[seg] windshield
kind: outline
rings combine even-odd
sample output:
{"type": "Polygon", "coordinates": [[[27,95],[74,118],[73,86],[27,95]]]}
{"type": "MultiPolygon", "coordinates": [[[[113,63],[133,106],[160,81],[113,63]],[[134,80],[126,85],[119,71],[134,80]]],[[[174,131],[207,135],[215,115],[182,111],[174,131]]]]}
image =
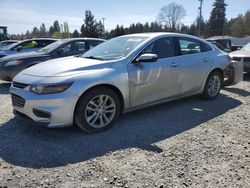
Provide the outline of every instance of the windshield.
{"type": "Polygon", "coordinates": [[[141,44],[147,39],[149,38],[145,37],[129,36],[128,36],[126,37],[118,37],[110,40],[101,44],[96,47],[85,53],[82,57],[87,58],[97,59],[102,60],[115,60],[120,59],[127,56],[130,53],[137,47],[141,44]]]}
{"type": "Polygon", "coordinates": [[[10,44],[1,48],[3,50],[9,50],[17,44],[18,43],[13,43],[11,44],[10,44]]]}
{"type": "Polygon", "coordinates": [[[248,43],[248,44],[244,46],[241,50],[242,51],[250,51],[250,43],[248,43]]]}
{"type": "Polygon", "coordinates": [[[54,42],[51,44],[37,51],[42,52],[49,53],[61,46],[61,45],[65,43],[64,42],[63,40],[59,40],[59,41],[54,42]]]}

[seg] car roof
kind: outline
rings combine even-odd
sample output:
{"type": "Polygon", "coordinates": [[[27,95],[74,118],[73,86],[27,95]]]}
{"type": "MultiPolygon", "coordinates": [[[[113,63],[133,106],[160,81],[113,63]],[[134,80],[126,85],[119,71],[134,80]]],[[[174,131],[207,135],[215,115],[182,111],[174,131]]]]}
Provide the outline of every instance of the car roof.
{"type": "Polygon", "coordinates": [[[96,38],[90,38],[84,37],[86,38],[73,38],[59,39],[62,41],[66,41],[64,42],[69,41],[85,40],[94,40],[101,41],[105,41],[107,40],[96,38]]]}
{"type": "Polygon", "coordinates": [[[203,40],[203,41],[205,40],[191,35],[177,33],[169,32],[153,32],[151,33],[139,33],[135,34],[123,35],[124,36],[128,36],[143,37],[154,38],[159,37],[163,36],[162,37],[166,36],[179,37],[186,37],[195,39],[199,40],[203,40]]]}
{"type": "Polygon", "coordinates": [[[5,41],[1,41],[0,43],[9,42],[20,42],[17,40],[3,40],[5,41]]]}
{"type": "Polygon", "coordinates": [[[56,41],[59,39],[51,38],[34,38],[30,39],[25,39],[19,42],[23,42],[35,40],[47,40],[56,41]]]}

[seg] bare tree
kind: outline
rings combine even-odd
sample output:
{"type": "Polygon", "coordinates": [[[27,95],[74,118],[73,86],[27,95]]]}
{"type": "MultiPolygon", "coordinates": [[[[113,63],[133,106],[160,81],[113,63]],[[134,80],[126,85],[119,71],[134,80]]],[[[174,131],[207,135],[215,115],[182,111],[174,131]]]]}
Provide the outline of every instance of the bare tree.
{"type": "Polygon", "coordinates": [[[161,24],[165,26],[166,26],[172,30],[170,31],[176,31],[177,29],[180,25],[181,20],[185,17],[186,13],[186,11],[182,5],[175,3],[171,3],[166,6],[162,7],[158,15],[157,19],[159,22],[161,24]]]}

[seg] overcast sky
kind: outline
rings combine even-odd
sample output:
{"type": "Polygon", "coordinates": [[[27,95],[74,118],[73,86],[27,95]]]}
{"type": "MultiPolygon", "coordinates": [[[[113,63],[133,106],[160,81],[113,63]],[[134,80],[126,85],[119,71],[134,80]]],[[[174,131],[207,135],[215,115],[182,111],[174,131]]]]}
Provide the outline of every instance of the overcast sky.
{"type": "MultiPolygon", "coordinates": [[[[172,2],[175,2],[183,5],[187,12],[186,16],[182,23],[189,25],[194,21],[198,13],[199,0],[119,0],[0,0],[0,25],[8,26],[8,32],[11,34],[25,32],[32,29],[35,26],[40,27],[41,23],[45,23],[47,30],[53,23],[55,19],[62,23],[67,20],[71,33],[75,29],[79,30],[83,21],[85,10],[91,10],[97,20],[98,19],[105,18],[105,28],[109,30],[113,28],[118,24],[121,25],[128,26],[132,23],[139,22],[144,23],[154,21],[161,7],[162,7],[172,2]]],[[[226,0],[229,6],[227,8],[227,18],[235,17],[239,14],[244,14],[250,7],[250,0],[226,0]]],[[[204,0],[203,15],[205,19],[208,19],[211,11],[214,0],[204,0]]]]}

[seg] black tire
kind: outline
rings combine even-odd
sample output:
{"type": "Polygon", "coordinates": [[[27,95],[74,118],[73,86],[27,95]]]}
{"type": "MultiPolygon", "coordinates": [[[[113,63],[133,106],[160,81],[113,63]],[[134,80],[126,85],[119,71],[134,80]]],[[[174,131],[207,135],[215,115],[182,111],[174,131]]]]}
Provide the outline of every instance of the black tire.
{"type": "Polygon", "coordinates": [[[121,112],[121,104],[119,99],[116,93],[111,89],[104,87],[96,87],[98,88],[94,88],[82,95],[78,102],[76,106],[75,112],[74,119],[75,124],[84,131],[88,133],[96,133],[101,132],[108,129],[113,126],[114,123],[119,116],[121,112]],[[86,116],[87,111],[86,110],[87,106],[91,100],[92,100],[96,97],[101,96],[99,95],[104,95],[108,96],[112,98],[114,103],[115,103],[115,112],[113,116],[113,118],[110,123],[109,123],[103,127],[99,128],[94,127],[87,121],[86,116]]]}
{"type": "Polygon", "coordinates": [[[218,97],[218,96],[223,85],[222,76],[218,71],[214,71],[208,76],[204,89],[203,94],[203,98],[207,100],[212,100],[218,97]],[[215,77],[219,78],[219,87],[217,92],[212,95],[210,94],[209,89],[209,82],[215,77]]]}

